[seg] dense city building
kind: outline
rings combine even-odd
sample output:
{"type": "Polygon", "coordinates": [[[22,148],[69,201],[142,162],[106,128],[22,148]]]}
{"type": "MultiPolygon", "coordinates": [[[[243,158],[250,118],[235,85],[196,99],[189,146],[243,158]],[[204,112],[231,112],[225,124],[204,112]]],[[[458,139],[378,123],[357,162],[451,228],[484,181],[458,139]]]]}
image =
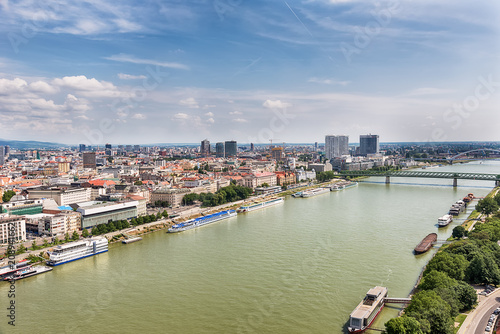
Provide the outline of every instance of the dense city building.
{"type": "Polygon", "coordinates": [[[85,152],[82,154],[83,158],[83,168],[87,168],[94,169],[96,168],[96,153],[94,152],[85,152]]]}
{"type": "Polygon", "coordinates": [[[237,142],[235,141],[226,141],[224,144],[225,153],[225,157],[236,157],[237,155],[237,142]]]}
{"type": "Polygon", "coordinates": [[[205,140],[201,141],[200,152],[202,156],[209,156],[210,154],[210,140],[209,142],[206,138],[205,140]]]}
{"type": "Polygon", "coordinates": [[[340,157],[343,155],[349,155],[349,141],[348,136],[344,135],[325,135],[325,147],[326,159],[331,160],[329,159],[340,157]]]}
{"type": "Polygon", "coordinates": [[[379,136],[377,135],[373,135],[369,134],[371,135],[360,135],[360,145],[359,154],[363,156],[365,156],[369,154],[378,154],[379,152],[379,136]]]}
{"type": "Polygon", "coordinates": [[[220,142],[216,143],[216,157],[219,158],[224,158],[225,156],[225,146],[223,142],[220,142]]]}

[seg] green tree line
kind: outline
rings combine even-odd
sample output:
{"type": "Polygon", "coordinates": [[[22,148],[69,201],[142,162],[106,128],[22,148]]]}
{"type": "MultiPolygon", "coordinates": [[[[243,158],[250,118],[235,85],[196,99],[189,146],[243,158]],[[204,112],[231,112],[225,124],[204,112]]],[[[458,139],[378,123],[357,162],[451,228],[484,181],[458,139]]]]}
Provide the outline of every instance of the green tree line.
{"type": "Polygon", "coordinates": [[[198,201],[202,202],[202,207],[206,207],[215,206],[248,198],[252,194],[253,190],[250,188],[237,185],[229,185],[231,186],[224,187],[220,189],[215,193],[203,193],[197,194],[193,193],[185,195],[182,201],[184,205],[189,205],[194,203],[194,201],[198,201]]]}

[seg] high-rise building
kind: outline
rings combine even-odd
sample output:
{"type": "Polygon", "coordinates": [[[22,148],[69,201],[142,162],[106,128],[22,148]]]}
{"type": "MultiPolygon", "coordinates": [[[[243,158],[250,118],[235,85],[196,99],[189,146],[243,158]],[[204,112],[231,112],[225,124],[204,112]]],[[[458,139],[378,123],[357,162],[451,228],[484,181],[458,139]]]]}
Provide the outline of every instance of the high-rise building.
{"type": "Polygon", "coordinates": [[[141,146],[139,145],[134,145],[133,152],[139,153],[141,150],[141,146]]]}
{"type": "Polygon", "coordinates": [[[86,151],[86,145],[84,144],[80,144],[79,147],[79,152],[83,152],[86,151]]]}
{"type": "Polygon", "coordinates": [[[283,161],[285,157],[284,148],[279,146],[277,147],[272,148],[271,153],[271,158],[277,161],[283,161]]]}
{"type": "Polygon", "coordinates": [[[236,157],[237,155],[237,142],[235,141],[226,141],[225,144],[225,157],[236,157]]]}
{"type": "Polygon", "coordinates": [[[94,152],[84,152],[83,155],[83,168],[88,168],[95,169],[96,167],[96,153],[94,152]]]}
{"type": "Polygon", "coordinates": [[[336,157],[340,157],[343,155],[348,155],[349,153],[348,142],[349,144],[348,136],[344,135],[325,135],[325,144],[326,158],[329,160],[336,157]]]}
{"type": "Polygon", "coordinates": [[[0,146],[0,166],[3,166],[5,162],[5,151],[4,146],[0,146]]]}
{"type": "Polygon", "coordinates": [[[107,149],[111,150],[112,149],[112,145],[108,143],[106,144],[105,145],[105,149],[107,149]]]}
{"type": "Polygon", "coordinates": [[[10,151],[10,146],[6,145],[5,147],[4,145],[4,155],[8,155],[10,151]]]}
{"type": "Polygon", "coordinates": [[[374,135],[368,134],[370,135],[360,135],[360,149],[359,151],[360,155],[365,156],[369,154],[375,154],[379,153],[379,137],[378,135],[374,135]]]}
{"type": "Polygon", "coordinates": [[[225,147],[223,142],[219,142],[217,143],[216,144],[216,157],[224,157],[225,155],[225,147]]]}
{"type": "Polygon", "coordinates": [[[254,152],[255,148],[253,143],[251,143],[250,146],[250,151],[254,152]]]}
{"type": "Polygon", "coordinates": [[[209,156],[210,154],[210,141],[206,139],[204,140],[202,140],[201,143],[200,151],[202,156],[209,156]]]}

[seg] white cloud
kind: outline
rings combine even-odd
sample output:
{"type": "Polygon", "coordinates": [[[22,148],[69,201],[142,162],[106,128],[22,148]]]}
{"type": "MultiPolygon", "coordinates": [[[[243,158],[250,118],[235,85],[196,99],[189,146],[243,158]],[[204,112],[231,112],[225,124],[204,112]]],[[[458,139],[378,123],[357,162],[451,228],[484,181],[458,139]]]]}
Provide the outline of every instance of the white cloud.
{"type": "Polygon", "coordinates": [[[292,106],[292,104],[284,102],[283,102],[280,100],[271,100],[267,99],[263,104],[264,107],[270,109],[283,109],[292,106]]]}
{"type": "Polygon", "coordinates": [[[204,109],[214,108],[217,106],[215,105],[205,105],[201,108],[204,109]]]}
{"type": "Polygon", "coordinates": [[[215,115],[211,112],[207,112],[206,114],[205,112],[205,116],[213,117],[215,115]]]}
{"type": "Polygon", "coordinates": [[[195,109],[199,108],[198,102],[193,98],[191,97],[186,99],[178,101],[179,105],[185,106],[189,108],[193,108],[195,109]]]}
{"type": "Polygon", "coordinates": [[[120,54],[114,55],[108,57],[104,57],[104,59],[121,62],[126,62],[135,64],[152,65],[169,68],[178,69],[189,70],[190,68],[186,65],[178,63],[172,62],[158,61],[149,59],[145,59],[137,58],[133,56],[124,54],[120,54]]]}
{"type": "Polygon", "coordinates": [[[72,89],[79,92],[81,95],[91,97],[118,97],[125,96],[124,92],[120,92],[116,86],[109,82],[104,81],[100,81],[94,78],[89,79],[83,75],[78,76],[68,76],[61,78],[57,78],[53,80],[53,84],[61,88],[67,88],[72,89]]]}
{"type": "Polygon", "coordinates": [[[187,120],[189,117],[189,115],[184,113],[178,113],[173,116],[174,121],[175,120],[187,120]]]}
{"type": "Polygon", "coordinates": [[[215,122],[216,121],[212,118],[209,118],[209,120],[208,118],[206,122],[210,124],[214,124],[215,122]]]}
{"type": "Polygon", "coordinates": [[[37,81],[29,84],[30,89],[35,92],[38,92],[48,94],[54,94],[58,92],[59,90],[58,88],[51,85],[43,81],[37,81]]]}
{"type": "Polygon", "coordinates": [[[238,119],[233,119],[233,122],[241,123],[245,123],[249,121],[248,120],[241,118],[236,118],[238,119]]]}
{"type": "Polygon", "coordinates": [[[231,115],[242,115],[243,113],[239,111],[232,111],[228,113],[231,115]]]}
{"type": "Polygon", "coordinates": [[[314,77],[313,77],[309,79],[308,82],[315,83],[331,85],[340,85],[345,86],[349,84],[351,82],[349,81],[340,81],[332,79],[322,79],[314,77]]]}
{"type": "Polygon", "coordinates": [[[131,80],[142,79],[146,79],[146,76],[144,75],[133,75],[121,73],[118,73],[118,78],[122,80],[131,80]]]}
{"type": "Polygon", "coordinates": [[[0,79],[0,95],[6,95],[14,93],[21,93],[25,91],[28,85],[26,81],[22,79],[18,78],[16,78],[12,80],[6,79],[0,79]]]}
{"type": "Polygon", "coordinates": [[[132,119],[135,119],[142,120],[146,119],[146,116],[145,115],[140,113],[135,113],[137,114],[132,115],[132,119]]]}
{"type": "Polygon", "coordinates": [[[455,92],[452,90],[448,89],[444,89],[428,87],[421,87],[423,88],[418,88],[411,91],[408,95],[413,96],[428,95],[445,94],[455,92]]]}

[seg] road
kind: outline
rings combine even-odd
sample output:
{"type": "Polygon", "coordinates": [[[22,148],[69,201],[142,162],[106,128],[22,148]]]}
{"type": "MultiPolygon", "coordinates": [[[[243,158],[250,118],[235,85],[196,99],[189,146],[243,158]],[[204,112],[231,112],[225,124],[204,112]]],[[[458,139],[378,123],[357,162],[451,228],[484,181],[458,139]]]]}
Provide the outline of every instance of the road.
{"type": "Polygon", "coordinates": [[[500,306],[500,289],[497,289],[489,296],[480,301],[478,305],[467,317],[463,323],[457,334],[468,334],[472,333],[477,334],[484,334],[487,323],[490,316],[495,309],[500,306]]]}

